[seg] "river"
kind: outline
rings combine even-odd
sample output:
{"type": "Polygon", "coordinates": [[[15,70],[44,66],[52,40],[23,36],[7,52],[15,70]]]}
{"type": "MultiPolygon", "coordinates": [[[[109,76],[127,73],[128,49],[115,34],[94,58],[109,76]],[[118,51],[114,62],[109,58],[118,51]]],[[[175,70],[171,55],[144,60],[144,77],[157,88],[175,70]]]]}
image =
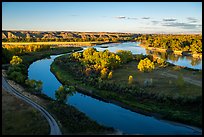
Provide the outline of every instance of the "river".
{"type": "MultiPolygon", "coordinates": [[[[80,111],[86,114],[90,118],[94,120],[103,125],[115,128],[116,129],[124,134],[134,134],[155,135],[199,135],[203,133],[201,129],[188,126],[177,123],[160,120],[153,117],[143,115],[123,108],[114,104],[104,102],[83,94],[77,92],[73,96],[68,97],[67,103],[75,107],[80,111]]],[[[55,55],[48,58],[36,61],[30,65],[28,71],[28,75],[29,79],[41,80],[43,83],[43,93],[52,98],[55,99],[55,90],[57,90],[61,84],[51,72],[49,67],[56,57],[61,55],[55,55]]]]}
{"type": "Polygon", "coordinates": [[[160,52],[147,50],[144,48],[140,46],[139,47],[140,42],[126,42],[124,43],[115,43],[99,45],[94,46],[98,51],[102,51],[107,49],[112,52],[116,52],[118,50],[129,50],[134,54],[153,55],[163,59],[170,63],[181,66],[186,66],[184,67],[190,68],[202,70],[202,61],[201,59],[197,59],[190,56],[182,56],[168,53],[164,52],[160,52]],[[107,47],[108,48],[103,48],[103,47],[107,47]]]}

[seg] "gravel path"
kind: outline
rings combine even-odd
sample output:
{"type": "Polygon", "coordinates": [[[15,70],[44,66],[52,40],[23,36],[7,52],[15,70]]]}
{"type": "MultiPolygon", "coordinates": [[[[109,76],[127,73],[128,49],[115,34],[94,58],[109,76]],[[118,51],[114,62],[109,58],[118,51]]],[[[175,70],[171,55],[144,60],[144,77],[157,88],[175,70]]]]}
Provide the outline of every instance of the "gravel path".
{"type": "Polygon", "coordinates": [[[58,125],[54,118],[41,106],[31,100],[30,99],[19,92],[10,85],[2,75],[2,88],[4,88],[4,90],[14,95],[20,99],[31,105],[33,107],[42,113],[43,115],[47,120],[50,126],[50,135],[60,135],[62,134],[58,125]]]}

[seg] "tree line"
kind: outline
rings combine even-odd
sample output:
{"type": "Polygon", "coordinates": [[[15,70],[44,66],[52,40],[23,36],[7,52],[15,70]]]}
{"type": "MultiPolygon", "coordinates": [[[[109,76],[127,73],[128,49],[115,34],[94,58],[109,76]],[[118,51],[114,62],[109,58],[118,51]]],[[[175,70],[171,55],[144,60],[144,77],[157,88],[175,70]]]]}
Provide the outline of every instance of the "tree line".
{"type": "Polygon", "coordinates": [[[75,38],[74,37],[68,38],[6,38],[2,39],[2,42],[87,42],[94,41],[98,42],[96,41],[107,42],[113,42],[128,41],[133,40],[133,37],[129,36],[125,37],[103,37],[95,38],[91,37],[75,38]]]}
{"type": "Polygon", "coordinates": [[[22,55],[26,53],[32,52],[41,51],[45,50],[50,49],[51,45],[11,45],[5,44],[7,45],[3,45],[2,48],[2,62],[3,64],[8,63],[9,63],[9,62],[12,58],[12,56],[18,55],[22,55]]]}
{"type": "Polygon", "coordinates": [[[88,48],[81,53],[81,52],[77,52],[73,53],[69,56],[68,61],[77,62],[81,65],[81,68],[83,72],[86,76],[92,75],[96,75],[101,77],[103,79],[109,78],[111,77],[111,74],[109,74],[112,70],[117,68],[122,64],[126,63],[132,60],[133,60],[133,56],[131,52],[131,51],[118,50],[116,53],[109,52],[108,50],[100,51],[98,51],[94,48],[88,48]]]}
{"type": "Polygon", "coordinates": [[[173,50],[174,51],[185,51],[195,53],[202,53],[202,35],[197,34],[187,35],[183,35],[161,34],[145,34],[147,35],[142,35],[134,40],[139,41],[143,44],[150,47],[160,48],[173,50]]]}
{"type": "Polygon", "coordinates": [[[35,44],[31,45],[13,45],[5,44],[7,45],[3,45],[2,48],[6,48],[8,50],[13,54],[18,55],[20,55],[24,53],[39,51],[50,49],[51,45],[39,45],[41,44],[33,45],[35,44]]]}

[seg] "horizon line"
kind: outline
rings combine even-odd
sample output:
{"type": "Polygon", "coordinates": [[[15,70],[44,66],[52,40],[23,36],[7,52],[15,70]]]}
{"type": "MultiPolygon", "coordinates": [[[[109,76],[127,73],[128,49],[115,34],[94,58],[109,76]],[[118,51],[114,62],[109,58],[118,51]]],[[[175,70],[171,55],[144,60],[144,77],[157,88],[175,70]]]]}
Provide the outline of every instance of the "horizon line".
{"type": "Polygon", "coordinates": [[[116,31],[83,31],[67,30],[25,30],[15,29],[11,29],[5,30],[7,29],[2,29],[2,33],[4,31],[22,31],[27,32],[25,31],[30,32],[28,31],[33,32],[75,32],[94,33],[94,32],[97,33],[123,33],[138,34],[202,34],[202,30],[201,32],[131,32],[125,31],[127,32],[123,31],[124,32],[116,31]]]}

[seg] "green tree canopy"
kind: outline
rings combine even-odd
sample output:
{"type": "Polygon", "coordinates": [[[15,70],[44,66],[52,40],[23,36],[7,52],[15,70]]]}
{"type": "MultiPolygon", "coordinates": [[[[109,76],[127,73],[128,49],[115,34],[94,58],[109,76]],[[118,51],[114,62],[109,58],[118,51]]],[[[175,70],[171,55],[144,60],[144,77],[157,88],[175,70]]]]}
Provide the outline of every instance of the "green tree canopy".
{"type": "Polygon", "coordinates": [[[67,101],[67,97],[71,95],[73,95],[73,93],[75,90],[76,89],[72,86],[66,86],[68,85],[63,86],[61,85],[58,89],[57,91],[56,89],[55,96],[57,101],[61,103],[65,103],[67,101]]]}
{"type": "Polygon", "coordinates": [[[33,91],[31,92],[40,93],[42,92],[42,85],[43,85],[42,81],[38,80],[40,81],[32,80],[27,79],[26,81],[25,79],[25,83],[30,89],[31,90],[33,91]]]}

